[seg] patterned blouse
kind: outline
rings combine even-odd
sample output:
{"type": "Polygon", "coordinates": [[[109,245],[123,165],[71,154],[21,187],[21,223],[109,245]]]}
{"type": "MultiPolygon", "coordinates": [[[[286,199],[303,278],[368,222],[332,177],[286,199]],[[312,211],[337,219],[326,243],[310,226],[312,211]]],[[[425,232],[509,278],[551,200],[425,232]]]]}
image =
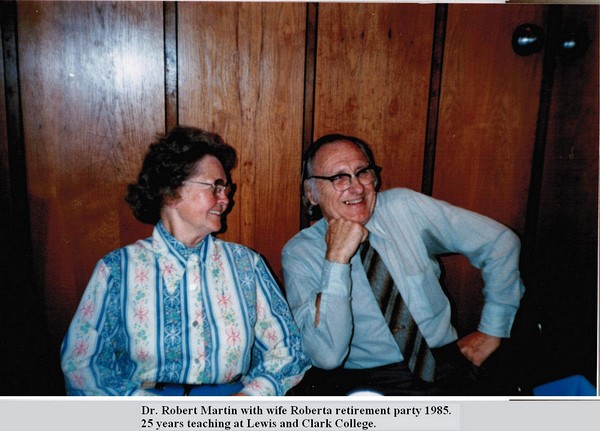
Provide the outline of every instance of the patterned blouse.
{"type": "Polygon", "coordinates": [[[302,351],[299,333],[279,288],[261,257],[249,248],[208,236],[194,248],[187,248],[167,232],[159,221],[151,237],[110,253],[98,262],[62,344],[61,357],[68,395],[143,395],[148,393],[144,389],[160,382],[187,384],[222,384],[240,381],[243,385],[242,392],[249,395],[284,395],[286,391],[299,382],[311,362],[302,351]]]}

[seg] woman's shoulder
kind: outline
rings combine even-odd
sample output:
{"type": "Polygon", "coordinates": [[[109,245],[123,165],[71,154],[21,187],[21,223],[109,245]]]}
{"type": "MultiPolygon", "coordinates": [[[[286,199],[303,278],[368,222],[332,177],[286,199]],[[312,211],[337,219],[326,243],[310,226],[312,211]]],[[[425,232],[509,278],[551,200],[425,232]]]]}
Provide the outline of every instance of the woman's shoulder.
{"type": "Polygon", "coordinates": [[[213,237],[212,240],[216,246],[218,246],[227,251],[233,254],[246,254],[254,256],[260,254],[248,246],[238,243],[224,240],[217,237],[213,237]]]}
{"type": "Polygon", "coordinates": [[[112,250],[107,253],[102,257],[100,261],[109,264],[115,262],[120,262],[124,255],[130,256],[135,255],[143,254],[152,252],[152,238],[147,238],[145,239],[140,239],[135,242],[112,250]]]}

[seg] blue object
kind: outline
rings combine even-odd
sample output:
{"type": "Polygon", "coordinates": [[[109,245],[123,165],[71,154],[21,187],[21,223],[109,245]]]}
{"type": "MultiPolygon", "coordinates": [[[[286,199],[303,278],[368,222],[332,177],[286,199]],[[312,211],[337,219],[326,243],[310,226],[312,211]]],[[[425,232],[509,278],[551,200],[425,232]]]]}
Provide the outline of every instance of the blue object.
{"type": "MultiPolygon", "coordinates": [[[[189,396],[227,396],[232,395],[240,391],[244,387],[240,381],[235,383],[208,385],[203,385],[193,386],[189,392],[189,396]]],[[[185,396],[185,389],[184,385],[178,384],[166,384],[159,389],[156,388],[148,389],[148,391],[160,396],[185,396]]]]}
{"type": "Polygon", "coordinates": [[[202,385],[194,387],[191,391],[189,395],[192,396],[228,396],[237,393],[243,389],[243,384],[239,382],[235,382],[237,383],[214,385],[202,385]]]}
{"type": "Polygon", "coordinates": [[[534,387],[532,392],[534,396],[596,396],[597,394],[596,388],[582,375],[574,375],[534,387]]]}

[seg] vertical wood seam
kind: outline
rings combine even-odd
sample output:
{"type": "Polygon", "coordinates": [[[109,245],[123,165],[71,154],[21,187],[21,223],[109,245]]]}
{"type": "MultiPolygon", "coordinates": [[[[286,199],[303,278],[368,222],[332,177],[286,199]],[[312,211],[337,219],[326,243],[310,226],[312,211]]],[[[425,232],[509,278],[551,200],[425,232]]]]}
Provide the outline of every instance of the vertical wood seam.
{"type": "Polygon", "coordinates": [[[437,140],[437,134],[442,75],[444,50],[446,31],[448,8],[448,4],[437,4],[435,9],[434,28],[429,91],[423,164],[421,192],[431,196],[433,192],[433,182],[435,167],[435,160],[437,140]]]}
{"type": "MultiPolygon", "coordinates": [[[[305,54],[304,98],[303,115],[302,146],[302,156],[310,145],[314,137],[314,109],[316,85],[316,65],[318,28],[318,3],[312,3],[308,2],[306,8],[306,31],[305,54]]],[[[310,223],[310,217],[308,214],[308,209],[302,198],[302,184],[300,184],[300,229],[308,227],[310,223]]],[[[297,177],[301,178],[301,171],[297,177]]],[[[302,163],[299,169],[302,170],[302,163]]]]}
{"type": "MultiPolygon", "coordinates": [[[[535,244],[537,237],[537,228],[543,178],[543,172],[547,135],[556,63],[556,49],[557,33],[560,28],[562,17],[562,5],[550,5],[548,15],[546,32],[547,36],[547,42],[544,54],[542,70],[542,78],[540,86],[540,95],[532,159],[524,233],[523,258],[526,262],[525,268],[530,268],[534,264],[535,244]]],[[[537,272],[532,268],[533,273],[537,272]]]]}
{"type": "Polygon", "coordinates": [[[4,286],[6,291],[13,289],[28,301],[29,311],[33,319],[39,318],[40,332],[47,331],[47,321],[44,316],[46,311],[44,296],[34,278],[33,245],[30,222],[29,195],[27,181],[26,149],[24,140],[23,111],[20,87],[20,78],[18,52],[18,34],[17,1],[1,2],[0,9],[0,30],[2,37],[2,60],[4,64],[5,82],[6,126],[9,178],[9,207],[6,215],[10,223],[2,227],[2,234],[6,233],[3,246],[11,247],[15,245],[19,247],[18,257],[11,261],[12,266],[8,272],[15,275],[16,285],[11,282],[11,286],[4,286]]]}
{"type": "Polygon", "coordinates": [[[165,92],[165,126],[167,130],[179,124],[178,87],[178,45],[177,1],[164,1],[163,6],[164,32],[164,42],[165,92]]]}
{"type": "Polygon", "coordinates": [[[6,133],[8,144],[8,156],[11,218],[19,222],[26,229],[22,234],[21,240],[28,240],[22,244],[29,243],[29,232],[28,228],[29,212],[27,199],[26,158],[23,136],[22,107],[20,89],[19,74],[17,32],[17,2],[2,2],[2,45],[5,79],[6,124],[7,128],[6,133]]]}

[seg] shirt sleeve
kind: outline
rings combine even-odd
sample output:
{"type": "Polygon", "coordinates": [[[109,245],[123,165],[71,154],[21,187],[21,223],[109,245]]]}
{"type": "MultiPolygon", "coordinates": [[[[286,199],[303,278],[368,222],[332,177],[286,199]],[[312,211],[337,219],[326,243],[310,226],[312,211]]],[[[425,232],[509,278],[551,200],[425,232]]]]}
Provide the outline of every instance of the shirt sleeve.
{"type": "Polygon", "coordinates": [[[132,395],[140,388],[128,378],[134,370],[126,354],[121,354],[118,347],[123,341],[118,315],[120,290],[116,280],[112,276],[108,265],[103,260],[97,264],[63,341],[61,349],[61,364],[64,375],[68,395],[132,395]]]}
{"type": "Polygon", "coordinates": [[[325,369],[332,369],[340,366],[348,355],[353,329],[353,319],[351,305],[351,264],[334,263],[314,255],[315,249],[309,253],[303,252],[298,244],[286,246],[282,254],[282,262],[287,296],[292,312],[301,331],[304,348],[315,366],[325,369]],[[316,300],[320,293],[320,299],[318,324],[316,324],[316,300]]]}
{"type": "Polygon", "coordinates": [[[310,367],[310,361],[303,351],[300,335],[289,308],[278,286],[261,257],[255,256],[255,274],[257,282],[257,318],[254,329],[255,335],[251,366],[248,373],[242,380],[244,387],[241,392],[250,395],[284,395],[291,388],[300,382],[305,372],[310,367]]]}
{"type": "Polygon", "coordinates": [[[516,234],[500,223],[487,217],[420,194],[414,193],[414,203],[415,219],[422,223],[422,233],[429,251],[436,254],[445,253],[459,253],[465,256],[473,266],[480,269],[484,283],[484,304],[478,329],[486,334],[501,337],[508,337],[525,288],[520,277],[519,267],[520,241],[516,234]]]}

